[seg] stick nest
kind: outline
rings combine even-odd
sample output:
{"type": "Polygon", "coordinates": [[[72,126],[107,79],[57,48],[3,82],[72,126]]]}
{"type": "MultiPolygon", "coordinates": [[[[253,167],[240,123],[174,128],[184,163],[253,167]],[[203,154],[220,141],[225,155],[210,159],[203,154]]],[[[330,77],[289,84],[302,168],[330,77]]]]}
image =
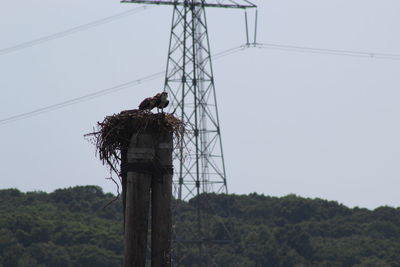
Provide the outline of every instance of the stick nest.
{"type": "Polygon", "coordinates": [[[106,165],[120,177],[121,151],[127,149],[132,134],[148,131],[154,131],[174,134],[175,143],[179,143],[185,132],[185,127],[183,122],[171,114],[163,113],[154,114],[149,111],[137,110],[127,110],[104,118],[103,122],[97,122],[97,128],[91,133],[85,135],[96,147],[96,154],[98,154],[103,164],[106,165]]]}

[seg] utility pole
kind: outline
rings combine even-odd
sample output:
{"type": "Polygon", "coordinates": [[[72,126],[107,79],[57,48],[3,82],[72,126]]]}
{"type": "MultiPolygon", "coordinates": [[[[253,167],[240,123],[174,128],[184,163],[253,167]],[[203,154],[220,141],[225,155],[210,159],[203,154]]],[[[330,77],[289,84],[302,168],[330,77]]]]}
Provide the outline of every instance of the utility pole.
{"type": "Polygon", "coordinates": [[[166,132],[161,134],[159,133],[156,145],[156,158],[159,165],[161,167],[153,176],[151,187],[152,188],[151,207],[152,218],[151,227],[151,234],[152,238],[151,247],[151,267],[164,267],[171,266],[172,248],[172,209],[171,205],[172,197],[172,178],[173,174],[172,163],[173,140],[171,132],[166,132]]]}
{"type": "Polygon", "coordinates": [[[149,222],[149,211],[151,202],[151,267],[166,267],[171,266],[171,258],[172,224],[171,220],[172,180],[173,171],[172,162],[172,156],[173,144],[172,131],[167,128],[163,128],[159,129],[157,125],[165,123],[164,114],[145,114],[149,119],[138,124],[134,119],[130,122],[136,126],[130,127],[138,130],[130,133],[128,149],[123,150],[121,154],[121,169],[123,185],[124,211],[124,241],[125,245],[124,258],[124,267],[145,267],[146,263],[147,241],[149,222]],[[149,123],[151,117],[159,117],[161,118],[149,123]]]}
{"type": "Polygon", "coordinates": [[[129,145],[125,159],[121,164],[123,167],[123,179],[126,179],[125,200],[125,206],[124,241],[125,245],[124,267],[145,267],[147,246],[148,224],[150,197],[150,188],[152,180],[152,175],[147,166],[151,166],[155,156],[155,136],[149,133],[133,134],[130,139],[129,145]]]}
{"type": "MultiPolygon", "coordinates": [[[[173,7],[173,11],[164,90],[168,92],[171,100],[171,109],[186,124],[187,132],[179,147],[174,153],[175,177],[173,182],[175,198],[179,201],[185,201],[205,193],[228,193],[220,124],[215,87],[210,46],[206,16],[206,8],[211,7],[233,9],[240,9],[257,8],[254,4],[246,0],[123,0],[122,3],[130,3],[160,5],[169,5],[173,7]]],[[[230,240],[211,240],[206,226],[204,222],[206,215],[201,212],[200,206],[206,206],[197,199],[197,220],[195,229],[189,229],[180,218],[179,206],[174,207],[175,220],[174,245],[174,265],[179,266],[185,255],[183,255],[186,246],[197,245],[201,266],[209,266],[209,255],[207,247],[210,244],[223,243],[230,240]],[[190,240],[185,239],[183,232],[196,232],[195,238],[190,240]]],[[[202,202],[208,198],[201,198],[202,202]]]]}

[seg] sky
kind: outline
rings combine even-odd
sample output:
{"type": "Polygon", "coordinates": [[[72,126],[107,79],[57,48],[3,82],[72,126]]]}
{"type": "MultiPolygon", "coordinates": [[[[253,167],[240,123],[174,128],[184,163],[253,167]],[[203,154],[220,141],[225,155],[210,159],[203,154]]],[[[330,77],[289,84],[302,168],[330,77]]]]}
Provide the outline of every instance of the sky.
{"type": "MultiPolygon", "coordinates": [[[[383,205],[400,206],[398,190],[400,186],[400,104],[400,61],[252,48],[218,59],[213,62],[227,173],[229,193],[246,194],[253,192],[275,196],[294,194],[306,197],[334,200],[351,207],[355,206],[373,208],[383,205]]],[[[172,11],[171,7],[152,7],[103,25],[9,53],[0,53],[0,120],[12,116],[137,79],[164,70],[166,62],[172,11]]],[[[105,117],[126,109],[136,108],[141,100],[163,90],[162,77],[94,99],[37,116],[0,125],[0,188],[17,188],[23,191],[41,190],[50,192],[56,189],[78,185],[99,185],[107,192],[115,192],[115,184],[105,179],[110,174],[95,155],[95,147],[82,137],[105,117]]],[[[393,0],[339,0],[333,1],[299,0],[271,1],[257,1],[259,15],[258,42],[335,49],[400,54],[400,37],[398,33],[400,2],[393,0]]],[[[122,4],[117,1],[37,0],[18,1],[2,0],[0,4],[0,50],[25,42],[136,8],[141,6],[133,4],[122,4]]],[[[208,9],[207,16],[212,53],[216,53],[243,44],[245,40],[244,14],[242,10],[208,9]]]]}

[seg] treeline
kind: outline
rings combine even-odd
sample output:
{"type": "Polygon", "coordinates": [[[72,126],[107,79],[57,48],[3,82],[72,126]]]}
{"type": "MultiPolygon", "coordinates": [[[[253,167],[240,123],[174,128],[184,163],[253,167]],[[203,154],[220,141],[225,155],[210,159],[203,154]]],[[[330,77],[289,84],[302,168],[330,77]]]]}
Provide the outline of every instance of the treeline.
{"type": "MultiPolygon", "coordinates": [[[[233,241],[226,244],[206,246],[203,250],[212,256],[210,262],[202,262],[207,266],[243,266],[247,267],[282,266],[400,266],[400,208],[382,207],[372,210],[357,208],[351,209],[332,201],[317,199],[307,199],[292,195],[279,198],[255,194],[245,195],[216,195],[210,194],[200,196],[201,200],[195,198],[187,202],[178,203],[181,215],[179,221],[174,222],[175,227],[180,227],[183,239],[196,239],[195,231],[190,228],[196,226],[196,207],[198,203],[206,219],[203,222],[203,227],[209,233],[208,240],[228,240],[233,241]]],[[[111,194],[104,194],[101,188],[94,186],[80,186],[57,190],[51,193],[37,192],[23,193],[15,189],[0,190],[0,266],[7,267],[31,266],[84,267],[121,266],[123,249],[122,228],[122,207],[120,199],[105,208],[102,208],[115,197],[111,194]]],[[[198,249],[197,245],[184,245],[179,251],[174,251],[176,259],[180,260],[182,266],[199,266],[198,249]]]]}

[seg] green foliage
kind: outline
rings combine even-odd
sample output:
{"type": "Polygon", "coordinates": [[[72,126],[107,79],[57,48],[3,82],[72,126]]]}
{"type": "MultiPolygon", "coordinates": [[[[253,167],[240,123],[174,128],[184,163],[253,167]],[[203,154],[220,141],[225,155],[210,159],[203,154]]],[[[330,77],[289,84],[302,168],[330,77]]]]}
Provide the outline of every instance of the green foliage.
{"type": "MultiPolygon", "coordinates": [[[[233,239],[233,244],[219,245],[211,245],[210,250],[214,261],[205,265],[258,267],[267,266],[356,266],[400,266],[400,208],[382,207],[372,210],[358,208],[350,209],[336,202],[319,199],[309,199],[291,195],[280,198],[255,194],[245,195],[223,195],[207,194],[186,202],[179,203],[183,222],[190,227],[181,232],[183,239],[196,239],[196,232],[190,229],[196,227],[196,207],[199,202],[202,213],[208,218],[205,225],[210,231],[210,239],[233,239]],[[202,198],[207,198],[208,207],[203,205],[202,198]],[[218,215],[207,217],[210,213],[218,215]]],[[[110,194],[104,194],[101,188],[94,186],[80,186],[57,190],[52,193],[36,192],[23,193],[15,189],[0,190],[0,266],[6,267],[49,266],[66,267],[121,266],[123,250],[121,200],[102,208],[115,197],[110,194]]],[[[198,246],[183,246],[182,251],[186,256],[182,261],[182,266],[199,266],[198,246]]]]}
{"type": "Polygon", "coordinates": [[[0,211],[2,215],[0,219],[0,266],[8,267],[43,266],[56,266],[60,267],[77,266],[120,266],[122,259],[123,244],[122,237],[122,229],[121,202],[119,201],[105,209],[102,208],[115,197],[110,194],[104,194],[101,188],[94,186],[79,186],[73,188],[61,189],[49,194],[41,192],[34,192],[22,193],[15,189],[0,190],[0,211]]]}

